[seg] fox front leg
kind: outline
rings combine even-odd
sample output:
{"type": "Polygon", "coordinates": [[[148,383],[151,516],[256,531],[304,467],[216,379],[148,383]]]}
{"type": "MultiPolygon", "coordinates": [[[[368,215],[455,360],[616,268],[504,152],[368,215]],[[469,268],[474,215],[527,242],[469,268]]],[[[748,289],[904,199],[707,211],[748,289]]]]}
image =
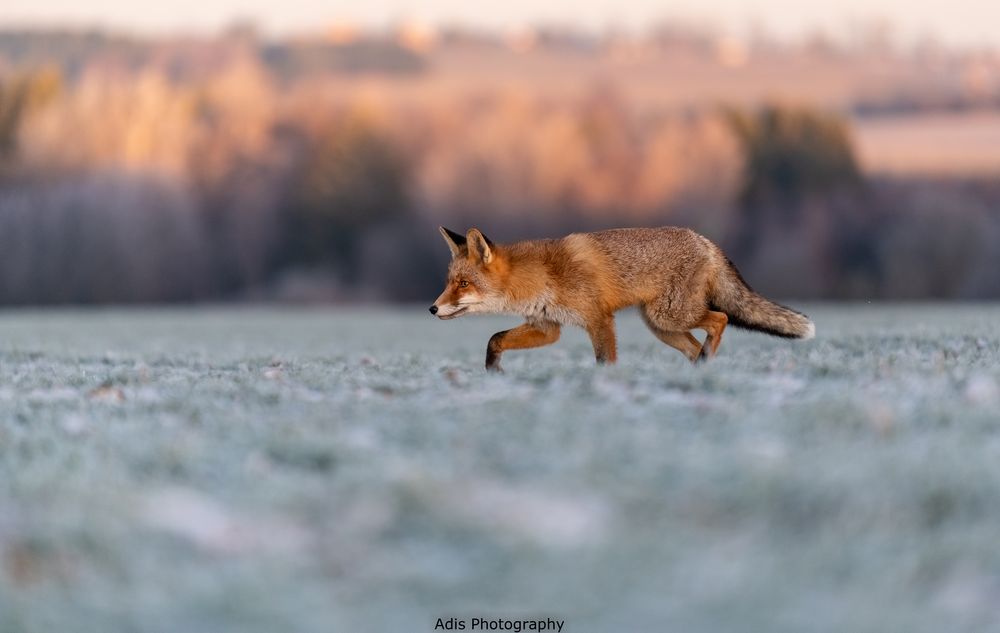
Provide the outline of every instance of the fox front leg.
{"type": "Polygon", "coordinates": [[[493,335],[488,343],[485,366],[488,371],[503,372],[500,362],[503,352],[512,349],[525,349],[539,347],[555,343],[559,338],[561,329],[558,323],[542,322],[540,323],[526,323],[512,329],[499,332],[493,335]]]}
{"type": "Polygon", "coordinates": [[[617,358],[615,329],[613,314],[603,318],[598,322],[587,328],[594,350],[596,361],[600,364],[612,364],[616,362],[617,358]]]}

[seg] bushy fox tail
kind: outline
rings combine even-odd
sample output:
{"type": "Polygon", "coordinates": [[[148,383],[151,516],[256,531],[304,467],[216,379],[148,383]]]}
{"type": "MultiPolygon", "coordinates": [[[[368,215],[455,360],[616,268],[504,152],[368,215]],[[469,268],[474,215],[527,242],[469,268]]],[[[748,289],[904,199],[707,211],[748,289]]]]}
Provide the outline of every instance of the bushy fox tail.
{"type": "Polygon", "coordinates": [[[773,302],[754,292],[730,260],[726,259],[722,273],[716,283],[710,301],[712,309],[725,313],[729,319],[729,324],[741,328],[758,331],[780,337],[798,339],[812,339],[815,335],[815,326],[809,318],[802,314],[773,302]]]}

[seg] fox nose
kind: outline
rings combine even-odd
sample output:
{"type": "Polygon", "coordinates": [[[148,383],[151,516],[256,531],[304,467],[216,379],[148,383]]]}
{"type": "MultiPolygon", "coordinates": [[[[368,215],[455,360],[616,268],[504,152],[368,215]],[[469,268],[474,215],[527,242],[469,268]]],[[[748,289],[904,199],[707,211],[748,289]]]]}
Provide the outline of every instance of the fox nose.
{"type": "Polygon", "coordinates": [[[436,305],[432,305],[429,309],[430,313],[433,315],[437,313],[438,312],[438,308],[436,305]]]}

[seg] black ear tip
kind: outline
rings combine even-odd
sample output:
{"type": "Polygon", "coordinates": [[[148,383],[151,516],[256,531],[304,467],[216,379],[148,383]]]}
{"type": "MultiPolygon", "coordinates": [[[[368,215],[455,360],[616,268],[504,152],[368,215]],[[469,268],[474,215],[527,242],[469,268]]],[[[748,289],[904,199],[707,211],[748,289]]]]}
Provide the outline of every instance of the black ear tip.
{"type": "Polygon", "coordinates": [[[458,245],[462,245],[466,243],[466,237],[447,228],[440,225],[439,229],[445,233],[450,239],[458,245]]]}

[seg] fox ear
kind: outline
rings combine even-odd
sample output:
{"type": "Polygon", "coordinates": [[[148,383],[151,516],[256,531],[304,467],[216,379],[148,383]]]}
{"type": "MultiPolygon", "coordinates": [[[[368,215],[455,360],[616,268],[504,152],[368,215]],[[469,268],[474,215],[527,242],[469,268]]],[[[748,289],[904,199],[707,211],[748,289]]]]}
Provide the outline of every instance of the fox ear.
{"type": "Polygon", "coordinates": [[[439,226],[439,231],[448,245],[454,259],[460,256],[462,248],[466,246],[466,237],[465,237],[442,226],[439,226]]]}
{"type": "Polygon", "coordinates": [[[468,231],[466,238],[469,252],[469,258],[484,264],[489,264],[493,258],[493,243],[475,227],[468,231]]]}

